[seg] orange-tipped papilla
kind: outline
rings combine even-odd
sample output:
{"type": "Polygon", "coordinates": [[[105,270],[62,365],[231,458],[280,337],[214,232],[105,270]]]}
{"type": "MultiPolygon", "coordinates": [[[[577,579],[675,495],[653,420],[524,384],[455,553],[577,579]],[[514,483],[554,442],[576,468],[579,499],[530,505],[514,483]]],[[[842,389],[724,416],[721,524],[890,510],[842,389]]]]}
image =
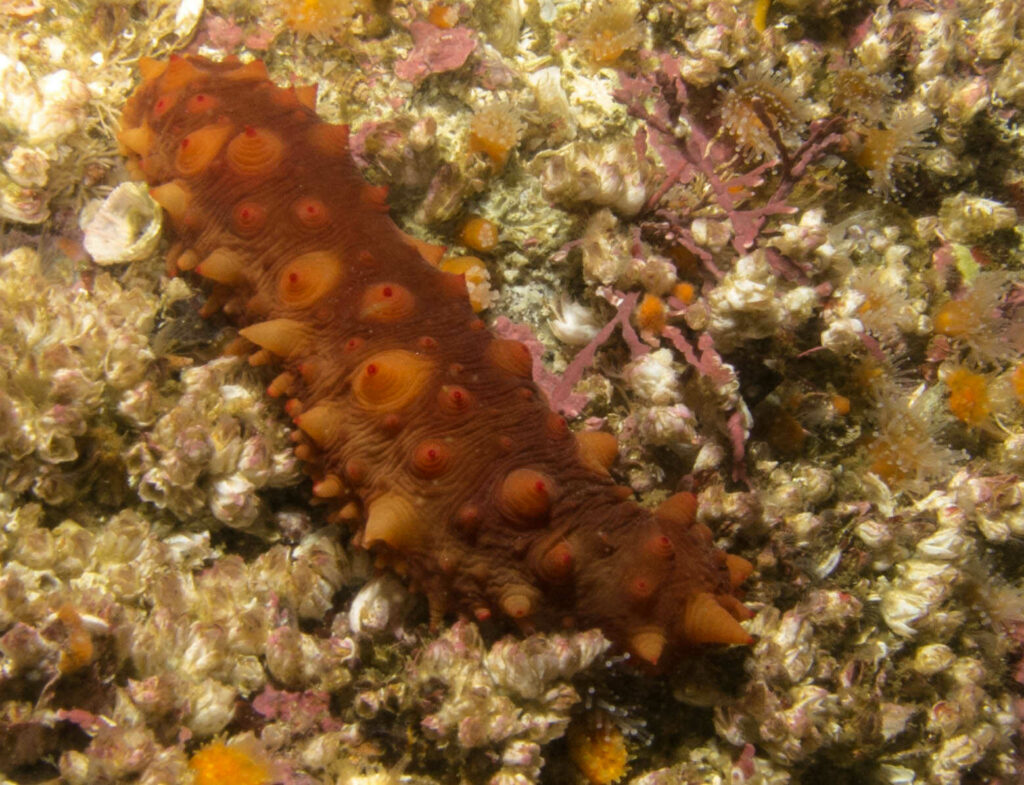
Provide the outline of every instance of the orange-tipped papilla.
{"type": "Polygon", "coordinates": [[[728,610],[722,606],[712,594],[705,592],[700,592],[689,598],[681,619],[681,630],[687,641],[696,644],[720,644],[745,645],[752,642],[752,638],[728,610]]]}
{"type": "Polygon", "coordinates": [[[607,474],[618,456],[618,444],[615,435],[600,431],[586,431],[576,434],[579,454],[582,463],[597,473],[602,474],[607,474]]]}
{"type": "Polygon", "coordinates": [[[292,319],[280,318],[254,324],[239,331],[241,335],[255,344],[281,357],[290,357],[302,351],[308,338],[308,331],[303,323],[292,319]]]}

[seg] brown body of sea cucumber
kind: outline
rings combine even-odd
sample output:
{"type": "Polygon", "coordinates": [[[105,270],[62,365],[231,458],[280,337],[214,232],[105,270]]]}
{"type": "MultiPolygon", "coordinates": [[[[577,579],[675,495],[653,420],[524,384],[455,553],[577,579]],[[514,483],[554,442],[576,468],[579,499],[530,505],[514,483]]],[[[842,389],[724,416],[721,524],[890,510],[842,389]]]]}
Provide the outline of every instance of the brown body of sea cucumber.
{"type": "Polygon", "coordinates": [[[428,599],[435,619],[452,609],[484,619],[496,612],[515,620],[523,629],[597,626],[618,646],[651,666],[662,666],[701,643],[742,644],[751,640],[737,620],[750,616],[734,594],[751,565],[713,547],[708,529],[694,522],[693,497],[678,494],[653,512],[634,504],[607,473],[616,445],[609,434],[573,434],[531,380],[531,360],[525,346],[493,337],[471,310],[462,277],[441,272],[423,257],[430,252],[400,231],[388,216],[384,191],[363,181],[349,154],[347,127],[323,123],[314,112],[315,88],[277,88],[261,64],[174,57],[169,62],[141,61],[143,81],[126,103],[119,139],[135,174],[146,179],[171,220],[175,240],[171,262],[214,283],[206,311],[224,309],[254,346],[256,361],[275,361],[281,369],[268,391],[288,398],[286,406],[302,435],[295,452],[311,466],[314,495],[331,500],[335,517],[354,521],[356,542],[395,564],[428,599]]]}

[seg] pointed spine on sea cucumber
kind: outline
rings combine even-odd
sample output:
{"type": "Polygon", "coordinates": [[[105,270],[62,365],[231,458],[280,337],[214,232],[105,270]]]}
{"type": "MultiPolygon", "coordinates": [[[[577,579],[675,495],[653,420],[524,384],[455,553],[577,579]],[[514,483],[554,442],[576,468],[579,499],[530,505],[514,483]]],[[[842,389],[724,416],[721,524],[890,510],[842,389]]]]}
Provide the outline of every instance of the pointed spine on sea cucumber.
{"type": "Polygon", "coordinates": [[[134,128],[120,130],[117,135],[117,139],[123,148],[140,156],[144,156],[148,155],[152,148],[156,138],[155,134],[148,124],[144,122],[141,126],[134,128]]]}
{"type": "Polygon", "coordinates": [[[574,559],[572,549],[568,542],[560,540],[545,550],[535,564],[535,571],[541,579],[550,584],[563,584],[573,575],[574,559]]]}
{"type": "Polygon", "coordinates": [[[660,660],[667,641],[664,631],[659,628],[650,627],[641,629],[635,632],[630,636],[629,643],[631,653],[640,659],[655,667],[660,660]]]}
{"type": "Polygon", "coordinates": [[[278,275],[277,296],[282,303],[293,308],[304,308],[313,305],[335,288],[344,276],[342,263],[334,253],[321,251],[315,251],[304,254],[293,259],[284,266],[278,275]]]}
{"type": "Polygon", "coordinates": [[[232,286],[240,284],[246,280],[245,265],[239,253],[223,247],[215,250],[195,267],[195,272],[204,277],[216,282],[232,286]]]}
{"type": "Polygon", "coordinates": [[[694,494],[684,491],[671,496],[660,504],[654,511],[656,517],[673,524],[680,529],[687,529],[696,521],[697,499],[694,494]]]}
{"type": "Polygon", "coordinates": [[[281,357],[289,357],[299,354],[303,351],[308,338],[307,328],[300,322],[289,319],[281,318],[254,324],[242,329],[238,332],[253,343],[281,357]]]}
{"type": "Polygon", "coordinates": [[[363,362],[355,372],[352,387],[355,401],[366,410],[381,412],[396,411],[406,406],[419,396],[433,374],[434,366],[429,359],[406,350],[393,349],[379,352],[363,362]]]}
{"type": "Polygon", "coordinates": [[[416,303],[415,297],[409,289],[396,283],[388,282],[383,282],[369,286],[363,295],[359,312],[359,316],[363,321],[378,323],[385,323],[401,321],[411,316],[415,309],[416,303]]]}
{"type": "Polygon", "coordinates": [[[514,376],[527,379],[532,378],[532,357],[526,346],[518,341],[506,339],[493,339],[487,349],[487,356],[495,366],[514,376]]]}
{"type": "Polygon", "coordinates": [[[369,504],[366,523],[362,535],[362,546],[368,548],[378,543],[383,543],[398,550],[403,550],[420,545],[428,533],[425,523],[417,513],[410,501],[397,492],[389,492],[377,498],[369,504]]]}
{"type": "Polygon", "coordinates": [[[190,191],[184,181],[176,179],[150,189],[150,195],[167,213],[175,223],[182,223],[186,216],[192,199],[190,191]]]}
{"type": "Polygon", "coordinates": [[[586,466],[598,474],[608,475],[618,455],[618,443],[614,435],[599,431],[584,431],[576,435],[580,460],[586,466]]]}
{"type": "Polygon", "coordinates": [[[204,72],[191,63],[188,59],[177,55],[171,55],[166,69],[162,72],[161,86],[164,90],[175,91],[180,89],[204,76],[204,72]]]}
{"type": "Polygon", "coordinates": [[[723,607],[711,593],[699,592],[689,598],[681,618],[681,630],[687,641],[694,644],[749,644],[752,640],[750,636],[728,610],[723,607]]]}
{"type": "Polygon", "coordinates": [[[230,124],[223,123],[205,126],[191,132],[180,141],[175,158],[175,168],[182,175],[186,177],[193,177],[206,170],[219,153],[233,129],[230,124]]]}
{"type": "Polygon", "coordinates": [[[249,177],[259,177],[267,175],[274,171],[280,164],[284,154],[284,144],[278,135],[266,129],[249,126],[233,138],[227,147],[226,158],[229,168],[237,174],[249,177]]]}
{"type": "Polygon", "coordinates": [[[501,482],[497,499],[498,507],[507,518],[516,523],[528,526],[541,526],[546,521],[550,508],[554,491],[552,480],[546,475],[533,469],[522,468],[511,471],[501,482]]]}
{"type": "Polygon", "coordinates": [[[295,417],[294,422],[296,426],[319,446],[325,448],[332,446],[340,441],[341,435],[338,414],[332,405],[320,404],[305,411],[295,417]]]}

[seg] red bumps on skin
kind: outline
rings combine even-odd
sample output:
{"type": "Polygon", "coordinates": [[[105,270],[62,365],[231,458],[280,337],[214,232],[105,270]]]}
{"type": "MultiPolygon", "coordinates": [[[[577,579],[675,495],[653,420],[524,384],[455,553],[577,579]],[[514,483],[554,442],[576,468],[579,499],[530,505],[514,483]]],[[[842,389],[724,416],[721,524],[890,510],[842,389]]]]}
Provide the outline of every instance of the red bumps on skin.
{"type": "Polygon", "coordinates": [[[462,387],[454,385],[444,385],[438,393],[438,404],[440,409],[444,414],[453,415],[462,414],[468,411],[473,405],[473,399],[469,391],[462,387]]]}
{"type": "Polygon", "coordinates": [[[542,524],[550,508],[553,491],[553,486],[550,478],[536,470],[523,468],[514,470],[507,475],[501,484],[499,493],[498,504],[503,513],[515,522],[531,525],[542,524]]]}
{"type": "Polygon", "coordinates": [[[250,126],[234,137],[228,145],[226,157],[229,168],[237,174],[250,177],[256,177],[268,175],[280,165],[284,152],[284,145],[280,138],[274,133],[265,129],[250,126]]]}
{"type": "Polygon", "coordinates": [[[385,282],[372,285],[367,289],[362,298],[359,317],[365,321],[379,323],[395,322],[406,319],[414,312],[416,305],[416,298],[407,288],[396,283],[385,282]]]}
{"type": "Polygon", "coordinates": [[[328,293],[336,288],[343,278],[343,269],[340,261],[335,254],[327,252],[310,252],[292,260],[283,267],[279,276],[277,290],[278,299],[284,304],[294,308],[306,308],[316,303],[328,293]]]}
{"type": "Polygon", "coordinates": [[[183,138],[179,144],[175,159],[175,167],[178,173],[186,177],[193,177],[204,171],[217,156],[233,130],[231,126],[226,124],[219,124],[205,126],[194,131],[183,138]]]}
{"type": "Polygon", "coordinates": [[[641,569],[634,574],[627,576],[625,583],[625,589],[628,596],[631,600],[638,601],[644,601],[649,599],[653,596],[661,582],[655,574],[643,569],[641,569]]]}
{"type": "Polygon", "coordinates": [[[537,562],[536,571],[541,578],[548,583],[557,584],[566,582],[572,575],[574,561],[572,549],[568,543],[561,540],[546,550],[537,562]]]}
{"type": "Polygon", "coordinates": [[[322,200],[311,197],[302,197],[295,202],[292,209],[293,214],[301,226],[309,230],[319,229],[327,225],[330,219],[329,211],[322,200]]]}
{"type": "Polygon", "coordinates": [[[151,115],[152,120],[158,120],[162,117],[175,106],[180,96],[179,91],[174,91],[165,93],[159,97],[153,105],[151,115]]]}
{"type": "Polygon", "coordinates": [[[232,212],[232,227],[235,233],[242,237],[250,237],[262,230],[266,222],[267,215],[266,210],[261,204],[251,201],[244,201],[235,206],[232,212]]]}
{"type": "Polygon", "coordinates": [[[675,553],[675,548],[670,537],[664,534],[652,534],[645,542],[645,551],[649,554],[656,557],[664,559],[668,559],[673,557],[675,553]]]}
{"type": "Polygon", "coordinates": [[[494,339],[490,344],[487,351],[488,357],[494,365],[512,375],[527,379],[532,378],[532,357],[527,347],[519,341],[504,339],[494,339]]]}
{"type": "Polygon", "coordinates": [[[751,643],[752,639],[728,610],[722,607],[713,595],[702,592],[693,596],[688,600],[683,614],[681,630],[687,641],[697,644],[724,644],[743,645],[751,643]]]}
{"type": "Polygon", "coordinates": [[[438,477],[447,471],[450,465],[451,453],[449,448],[439,440],[426,440],[417,445],[413,453],[412,464],[414,470],[420,477],[431,478],[438,477]]]}

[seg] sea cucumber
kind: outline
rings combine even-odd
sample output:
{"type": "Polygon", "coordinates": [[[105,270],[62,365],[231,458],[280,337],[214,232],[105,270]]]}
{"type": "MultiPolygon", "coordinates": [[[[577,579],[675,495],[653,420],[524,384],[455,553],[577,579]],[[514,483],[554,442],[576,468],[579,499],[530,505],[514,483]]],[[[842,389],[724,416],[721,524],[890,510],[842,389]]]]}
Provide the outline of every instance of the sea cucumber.
{"type": "Polygon", "coordinates": [[[348,127],[322,122],[315,113],[315,87],[275,87],[262,62],[214,61],[192,56],[139,62],[143,81],[126,103],[119,139],[133,174],[146,179],[170,220],[174,238],[168,262],[210,280],[213,289],[203,312],[221,310],[241,326],[254,363],[276,363],[281,369],[267,391],[283,398],[296,426],[296,454],[309,465],[314,495],[330,501],[333,519],[353,524],[356,544],[374,551],[427,596],[434,623],[453,610],[485,621],[497,610],[526,630],[564,626],[595,627],[646,667],[665,667],[682,653],[704,644],[747,644],[751,639],[738,622],[752,615],[735,594],[752,565],[713,546],[711,532],[695,520],[695,498],[679,493],[651,512],[629,500],[630,490],[616,485],[608,471],[617,451],[611,434],[572,432],[531,379],[531,357],[522,343],[494,338],[470,307],[463,277],[438,270],[434,250],[401,232],[389,217],[385,190],[363,181],[348,151],[348,127]]]}

